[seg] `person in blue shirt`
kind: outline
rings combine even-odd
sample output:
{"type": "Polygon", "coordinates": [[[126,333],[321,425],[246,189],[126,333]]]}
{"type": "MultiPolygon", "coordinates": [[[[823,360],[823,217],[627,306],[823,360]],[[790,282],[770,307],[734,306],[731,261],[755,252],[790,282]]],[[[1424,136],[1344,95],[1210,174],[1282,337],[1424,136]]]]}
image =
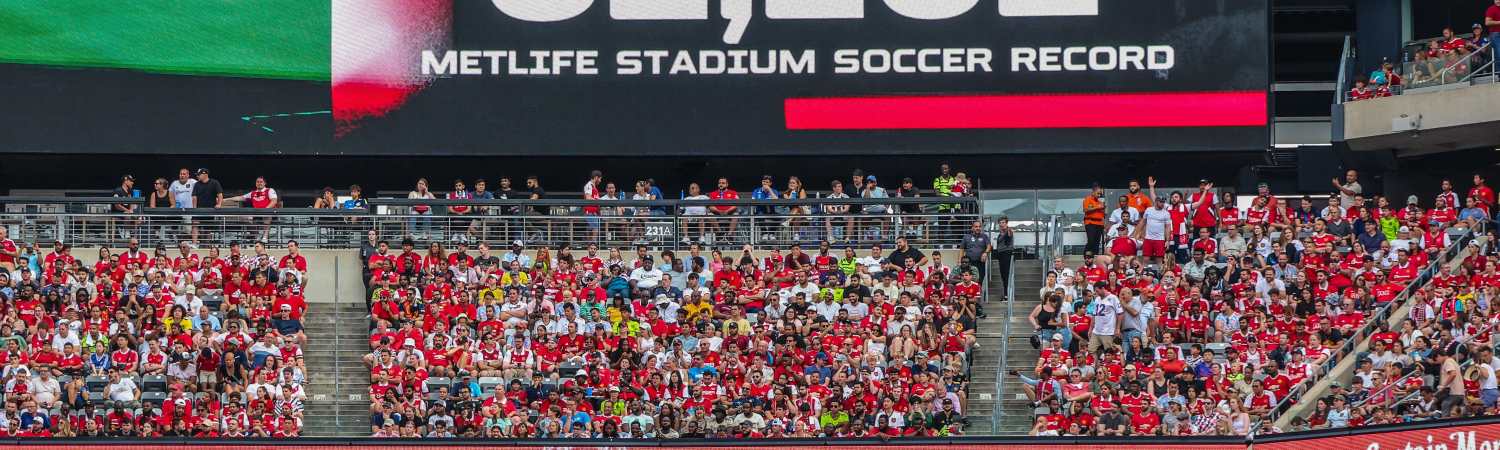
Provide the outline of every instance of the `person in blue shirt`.
{"type": "Polygon", "coordinates": [[[29,269],[32,274],[41,274],[41,268],[42,256],[32,244],[23,244],[22,250],[19,257],[24,260],[24,264],[18,264],[18,268],[23,269],[29,269]]]}
{"type": "Polygon", "coordinates": [[[1478,207],[1474,198],[1470,197],[1465,199],[1464,207],[1459,214],[1457,218],[1460,222],[1464,222],[1469,224],[1470,227],[1482,223],[1490,222],[1490,218],[1484,209],[1478,207]]]}
{"type": "MultiPolygon", "coordinates": [[[[664,199],[662,192],[655,182],[654,178],[647,178],[643,180],[646,184],[647,192],[651,197],[653,199],[659,200],[664,199]]],[[[667,215],[667,208],[663,206],[663,207],[650,207],[651,215],[662,216],[667,215]]]]}
{"type": "Polygon", "coordinates": [[[718,376],[718,371],[714,366],[704,364],[701,356],[694,355],[694,367],[690,367],[688,370],[689,379],[693,382],[697,382],[706,375],[718,376]]]}
{"type": "Polygon", "coordinates": [[[343,209],[368,209],[368,202],[362,195],[362,187],[357,184],[350,186],[350,197],[342,202],[339,206],[343,209]]]}
{"type": "Polygon", "coordinates": [[[764,175],[761,179],[760,185],[751,192],[752,199],[757,200],[774,200],[780,197],[779,193],[772,187],[773,179],[770,175],[764,175]]]}
{"type": "MultiPolygon", "coordinates": [[[[780,193],[772,186],[773,178],[769,175],[763,175],[759,185],[751,193],[752,200],[776,200],[780,198],[780,193]]],[[[773,207],[757,207],[754,211],[758,214],[773,214],[773,207]]]]}

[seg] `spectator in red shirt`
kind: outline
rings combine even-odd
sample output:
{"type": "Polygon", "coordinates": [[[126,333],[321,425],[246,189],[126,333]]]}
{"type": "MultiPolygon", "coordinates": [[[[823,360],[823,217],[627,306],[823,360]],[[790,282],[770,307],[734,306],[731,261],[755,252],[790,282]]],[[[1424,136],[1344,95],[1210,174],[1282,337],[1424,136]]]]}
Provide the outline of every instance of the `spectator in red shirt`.
{"type": "Polygon", "coordinates": [[[1468,198],[1473,198],[1477,200],[1478,206],[1483,209],[1493,218],[1495,211],[1491,208],[1495,205],[1496,199],[1495,191],[1486,185],[1486,181],[1483,175],[1477,173],[1473,175],[1473,187],[1469,190],[1468,198]]]}
{"type": "MultiPolygon", "coordinates": [[[[713,215],[722,217],[709,228],[718,233],[722,233],[727,237],[731,236],[737,227],[739,207],[734,205],[712,205],[709,210],[713,215]]],[[[739,193],[731,188],[727,177],[721,177],[717,179],[716,189],[709,193],[709,199],[714,200],[736,200],[740,198],[739,193]]],[[[713,235],[707,241],[713,242],[713,235]]]]}
{"type": "Polygon", "coordinates": [[[1354,86],[1348,94],[1349,100],[1353,101],[1370,99],[1375,97],[1375,93],[1368,86],[1367,81],[1363,78],[1355,80],[1354,86]]]}

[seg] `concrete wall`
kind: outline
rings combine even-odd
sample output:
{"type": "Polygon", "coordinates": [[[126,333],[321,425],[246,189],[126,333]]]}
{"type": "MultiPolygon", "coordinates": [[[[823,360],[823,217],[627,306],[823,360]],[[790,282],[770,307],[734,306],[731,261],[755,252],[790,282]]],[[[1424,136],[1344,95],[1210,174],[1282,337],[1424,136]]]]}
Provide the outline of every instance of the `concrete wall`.
{"type": "Polygon", "coordinates": [[[1402,95],[1343,103],[1343,136],[1353,150],[1390,150],[1424,152],[1448,151],[1500,145],[1500,84],[1471,85],[1423,92],[1409,92],[1402,95]],[[1402,116],[1421,117],[1419,132],[1392,132],[1392,120],[1402,116]]]}

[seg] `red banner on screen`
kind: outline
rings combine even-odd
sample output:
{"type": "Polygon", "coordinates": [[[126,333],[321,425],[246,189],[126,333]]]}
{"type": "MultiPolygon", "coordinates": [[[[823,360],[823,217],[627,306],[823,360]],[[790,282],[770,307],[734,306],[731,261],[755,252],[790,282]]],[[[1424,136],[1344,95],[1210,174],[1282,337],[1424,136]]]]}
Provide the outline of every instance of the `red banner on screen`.
{"type": "Polygon", "coordinates": [[[785,118],[787,130],[862,130],[1107,128],[1263,126],[1267,124],[1267,97],[1264,91],[1235,92],[1013,95],[891,96],[877,97],[793,98],[785,100],[785,118]]]}

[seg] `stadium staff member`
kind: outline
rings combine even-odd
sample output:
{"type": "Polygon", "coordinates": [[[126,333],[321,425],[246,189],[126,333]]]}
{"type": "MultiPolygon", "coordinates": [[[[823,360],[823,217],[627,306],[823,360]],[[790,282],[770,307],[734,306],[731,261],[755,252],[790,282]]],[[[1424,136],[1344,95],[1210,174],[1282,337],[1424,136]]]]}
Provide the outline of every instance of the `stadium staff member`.
{"type": "Polygon", "coordinates": [[[979,277],[983,277],[987,275],[986,267],[989,261],[990,255],[994,248],[990,236],[983,229],[982,222],[976,221],[972,223],[970,232],[962,238],[963,255],[977,268],[979,277]]]}
{"type": "Polygon", "coordinates": [[[1083,201],[1084,219],[1084,224],[1087,240],[1085,251],[1100,253],[1101,249],[1102,239],[1105,233],[1104,219],[1106,206],[1103,200],[1105,190],[1096,182],[1092,187],[1091,192],[1083,201]]]}

